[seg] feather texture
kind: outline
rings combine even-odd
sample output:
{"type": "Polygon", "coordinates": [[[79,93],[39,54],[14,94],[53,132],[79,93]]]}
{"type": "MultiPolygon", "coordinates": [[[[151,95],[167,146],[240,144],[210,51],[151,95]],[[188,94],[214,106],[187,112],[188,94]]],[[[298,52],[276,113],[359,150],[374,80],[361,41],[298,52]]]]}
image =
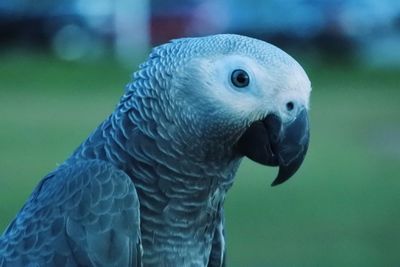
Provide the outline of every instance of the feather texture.
{"type": "Polygon", "coordinates": [[[114,112],[82,143],[64,163],[41,181],[17,216],[0,238],[0,267],[11,266],[111,266],[220,267],[225,265],[225,250],[223,205],[226,193],[233,184],[234,177],[243,156],[236,150],[236,143],[251,123],[264,117],[271,112],[281,115],[283,119],[290,118],[281,109],[287,99],[295,97],[297,102],[307,107],[310,88],[308,78],[295,60],[274,46],[258,40],[238,35],[216,35],[207,37],[179,39],[153,49],[149,57],[134,74],[114,112]],[[236,68],[242,68],[248,71],[251,82],[246,90],[238,90],[229,82],[231,72],[236,68]]]}
{"type": "Polygon", "coordinates": [[[139,220],[140,216],[138,197],[131,179],[123,172],[117,169],[109,163],[99,160],[77,161],[73,166],[63,165],[43,179],[20,212],[18,216],[8,227],[0,240],[0,260],[1,266],[117,266],[140,266],[141,253],[139,220]]]}

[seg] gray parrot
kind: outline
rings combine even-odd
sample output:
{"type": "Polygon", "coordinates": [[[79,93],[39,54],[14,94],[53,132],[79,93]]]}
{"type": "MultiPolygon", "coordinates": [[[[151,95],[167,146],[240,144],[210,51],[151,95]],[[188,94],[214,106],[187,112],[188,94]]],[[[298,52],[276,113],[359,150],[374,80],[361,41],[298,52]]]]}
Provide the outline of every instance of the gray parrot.
{"type": "Polygon", "coordinates": [[[16,267],[21,266],[121,266],[212,267],[225,265],[225,250],[223,205],[226,194],[233,182],[235,174],[244,155],[262,165],[279,167],[278,174],[272,185],[280,184],[292,176],[302,164],[308,147],[309,135],[308,107],[311,88],[310,81],[301,66],[286,53],[274,46],[262,41],[238,35],[222,34],[207,37],[178,39],[154,48],[147,60],[140,66],[112,114],[59,166],[42,179],[25,204],[0,238],[0,266],[16,267]]]}

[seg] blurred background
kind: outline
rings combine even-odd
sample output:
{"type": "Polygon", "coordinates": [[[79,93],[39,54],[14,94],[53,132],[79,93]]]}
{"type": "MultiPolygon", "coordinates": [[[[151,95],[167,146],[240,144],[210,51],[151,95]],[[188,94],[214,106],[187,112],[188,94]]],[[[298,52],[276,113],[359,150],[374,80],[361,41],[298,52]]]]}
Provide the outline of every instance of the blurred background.
{"type": "Polygon", "coordinates": [[[400,232],[400,0],[293,0],[289,1],[267,0],[99,0],[78,0],[40,1],[14,0],[0,2],[0,233],[4,229],[20,208],[40,179],[64,160],[113,109],[137,65],[145,59],[151,47],[178,37],[207,35],[217,33],[238,33],[266,40],[286,50],[304,66],[313,84],[311,111],[312,137],[308,156],[301,170],[288,182],[274,189],[269,186],[278,170],[263,167],[246,160],[240,168],[236,181],[226,200],[228,266],[238,267],[291,266],[399,266],[400,232]]]}

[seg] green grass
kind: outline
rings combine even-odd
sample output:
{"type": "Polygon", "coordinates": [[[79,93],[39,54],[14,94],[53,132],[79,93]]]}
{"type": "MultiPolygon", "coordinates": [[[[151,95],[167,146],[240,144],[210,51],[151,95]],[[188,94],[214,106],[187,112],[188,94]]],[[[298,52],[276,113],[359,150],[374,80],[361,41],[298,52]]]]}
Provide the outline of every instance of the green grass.
{"type": "MultiPolygon", "coordinates": [[[[313,84],[311,115],[312,133],[309,153],[302,168],[289,182],[273,189],[269,186],[276,173],[276,169],[263,167],[246,160],[240,169],[235,183],[226,200],[228,266],[398,266],[400,245],[400,192],[400,137],[400,96],[398,71],[377,71],[347,66],[314,66],[310,64],[307,69],[313,84]]],[[[130,79],[130,73],[111,60],[83,64],[62,62],[45,55],[15,54],[1,57],[0,72],[0,232],[15,215],[39,180],[70,154],[73,150],[112,110],[123,91],[124,84],[130,79]]]]}

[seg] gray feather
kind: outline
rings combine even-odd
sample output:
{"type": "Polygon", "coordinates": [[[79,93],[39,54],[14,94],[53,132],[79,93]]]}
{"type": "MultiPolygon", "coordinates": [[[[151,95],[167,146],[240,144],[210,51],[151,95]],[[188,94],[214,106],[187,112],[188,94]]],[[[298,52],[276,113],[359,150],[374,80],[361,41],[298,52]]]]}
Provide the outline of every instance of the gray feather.
{"type": "Polygon", "coordinates": [[[0,266],[41,266],[139,266],[136,259],[141,257],[136,247],[140,247],[139,204],[135,188],[130,178],[126,174],[109,163],[99,160],[77,161],[73,166],[63,165],[42,180],[16,218],[6,230],[0,241],[0,266]]]}
{"type": "Polygon", "coordinates": [[[73,153],[62,165],[43,179],[0,239],[0,267],[11,266],[111,266],[220,267],[225,265],[225,252],[223,203],[243,156],[236,149],[237,141],[252,122],[278,110],[277,103],[287,95],[296,96],[299,103],[307,107],[310,88],[309,81],[301,67],[288,55],[274,46],[258,40],[236,35],[215,35],[210,37],[179,39],[155,48],[133,77],[133,81],[126,86],[125,92],[115,110],[73,153]],[[254,80],[252,89],[238,91],[229,84],[229,71],[236,66],[251,69],[254,80]]]}

